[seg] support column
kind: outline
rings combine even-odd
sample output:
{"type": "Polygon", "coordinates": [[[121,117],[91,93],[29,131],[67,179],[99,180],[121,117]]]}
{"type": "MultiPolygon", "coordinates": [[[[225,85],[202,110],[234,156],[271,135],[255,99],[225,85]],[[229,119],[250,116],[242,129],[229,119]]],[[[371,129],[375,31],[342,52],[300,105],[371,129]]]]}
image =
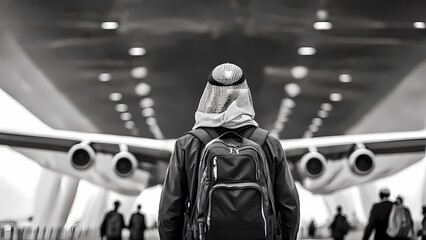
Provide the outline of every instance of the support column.
{"type": "Polygon", "coordinates": [[[57,199],[55,205],[51,208],[53,212],[49,220],[49,226],[54,228],[63,227],[67,219],[74,201],[78,187],[79,183],[79,179],[72,177],[64,175],[61,179],[59,191],[57,193],[57,199]]]}
{"type": "Polygon", "coordinates": [[[58,198],[57,193],[59,192],[62,174],[56,173],[47,169],[43,169],[41,175],[36,191],[34,203],[34,208],[33,227],[44,227],[48,225],[53,213],[52,208],[55,204],[58,198]]]}

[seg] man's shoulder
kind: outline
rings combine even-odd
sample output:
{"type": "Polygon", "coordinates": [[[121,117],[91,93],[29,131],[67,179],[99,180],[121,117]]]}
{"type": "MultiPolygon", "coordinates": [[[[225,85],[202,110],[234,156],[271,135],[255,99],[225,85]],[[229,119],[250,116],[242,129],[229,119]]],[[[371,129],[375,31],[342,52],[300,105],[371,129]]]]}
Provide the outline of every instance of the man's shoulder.
{"type": "Polygon", "coordinates": [[[394,204],[392,202],[388,201],[384,201],[382,202],[378,202],[374,204],[373,203],[373,208],[383,208],[390,207],[394,204]]]}
{"type": "Polygon", "coordinates": [[[193,142],[195,139],[195,141],[199,141],[195,135],[194,136],[193,131],[189,131],[185,133],[185,134],[180,137],[176,139],[176,142],[180,144],[181,145],[185,145],[187,143],[193,142]]]}
{"type": "MultiPolygon", "coordinates": [[[[176,142],[180,144],[180,145],[184,145],[187,143],[192,143],[194,140],[198,142],[196,143],[201,143],[200,139],[197,139],[199,138],[195,136],[194,130],[191,130],[189,131],[188,131],[182,136],[178,138],[177,138],[176,142]]],[[[273,147],[281,146],[280,140],[268,133],[266,140],[266,144],[267,143],[273,147]]],[[[241,133],[248,129],[244,127],[243,127],[239,129],[233,129],[236,130],[241,130],[235,132],[239,133],[237,132],[241,133]]],[[[212,128],[210,129],[216,130],[219,135],[223,129],[217,128],[212,128]]],[[[196,132],[198,130],[196,129],[195,129],[196,132]]],[[[229,131],[232,131],[230,128],[229,131]]],[[[262,129],[266,131],[268,130],[262,129]]]]}
{"type": "Polygon", "coordinates": [[[276,145],[281,144],[280,140],[274,136],[270,134],[269,133],[267,137],[267,141],[268,141],[276,145]]]}

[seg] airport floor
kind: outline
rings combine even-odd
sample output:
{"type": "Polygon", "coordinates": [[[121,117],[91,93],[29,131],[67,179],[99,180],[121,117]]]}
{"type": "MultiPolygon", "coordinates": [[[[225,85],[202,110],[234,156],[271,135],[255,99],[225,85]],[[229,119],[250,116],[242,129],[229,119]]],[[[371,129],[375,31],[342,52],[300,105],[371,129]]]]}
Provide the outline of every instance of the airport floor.
{"type": "MultiPolygon", "coordinates": [[[[361,230],[356,230],[348,233],[348,234],[345,238],[345,240],[360,240],[362,237],[363,231],[361,230]]],[[[145,234],[145,239],[148,240],[159,240],[158,232],[156,231],[147,231],[145,234]]],[[[331,239],[329,240],[333,239],[329,237],[325,237],[311,238],[302,237],[299,239],[303,240],[307,240],[320,239],[326,240],[331,239]]]]}

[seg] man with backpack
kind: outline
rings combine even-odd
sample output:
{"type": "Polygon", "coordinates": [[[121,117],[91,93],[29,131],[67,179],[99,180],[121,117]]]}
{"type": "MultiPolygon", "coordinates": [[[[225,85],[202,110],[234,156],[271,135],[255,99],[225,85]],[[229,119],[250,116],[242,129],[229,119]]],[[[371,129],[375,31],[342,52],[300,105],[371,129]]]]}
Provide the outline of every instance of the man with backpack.
{"type": "Polygon", "coordinates": [[[144,240],[144,232],[146,228],[144,215],[140,212],[141,208],[141,205],[137,205],[137,211],[131,215],[131,217],[129,223],[127,227],[130,231],[130,240],[144,240]]]}
{"type": "Polygon", "coordinates": [[[279,140],[269,135],[267,131],[260,128],[254,118],[254,110],[250,91],[241,67],[226,62],[214,68],[210,75],[195,115],[196,123],[192,130],[176,141],[175,148],[169,164],[161,197],[159,213],[159,232],[161,240],[184,239],[214,240],[239,239],[251,240],[264,239],[275,239],[296,240],[300,217],[298,193],[282,148],[279,140]]]}
{"type": "Polygon", "coordinates": [[[114,204],[114,209],[107,213],[105,216],[100,229],[101,239],[104,239],[105,236],[107,240],[121,240],[122,238],[122,229],[126,227],[125,226],[124,219],[122,214],[118,212],[118,209],[120,205],[120,201],[115,201],[114,204]]]}
{"type": "Polygon", "coordinates": [[[343,240],[345,236],[348,232],[350,230],[350,226],[346,218],[342,213],[342,207],[339,205],[337,208],[337,213],[334,218],[329,228],[331,229],[331,236],[332,236],[334,240],[343,240]]]}

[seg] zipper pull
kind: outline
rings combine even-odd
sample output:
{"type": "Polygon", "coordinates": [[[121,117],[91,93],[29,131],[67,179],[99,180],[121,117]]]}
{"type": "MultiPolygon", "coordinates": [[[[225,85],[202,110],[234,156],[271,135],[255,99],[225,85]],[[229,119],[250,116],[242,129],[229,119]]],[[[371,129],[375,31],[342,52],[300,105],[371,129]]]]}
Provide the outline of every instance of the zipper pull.
{"type": "Polygon", "coordinates": [[[204,240],[204,236],[203,238],[204,234],[204,228],[203,223],[199,223],[199,238],[200,240],[204,240]]]}
{"type": "Polygon", "coordinates": [[[214,157],[213,162],[213,169],[214,179],[216,182],[217,178],[217,157],[214,157]]]}

